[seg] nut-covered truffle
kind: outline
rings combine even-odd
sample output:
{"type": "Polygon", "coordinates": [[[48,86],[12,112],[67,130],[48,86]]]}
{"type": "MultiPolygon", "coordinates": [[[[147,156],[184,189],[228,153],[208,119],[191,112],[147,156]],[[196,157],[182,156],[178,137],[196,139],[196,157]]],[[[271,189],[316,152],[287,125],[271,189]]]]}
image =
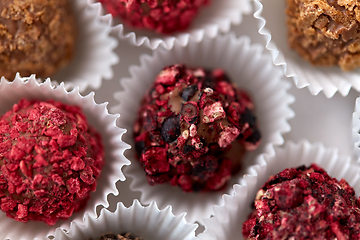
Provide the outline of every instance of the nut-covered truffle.
{"type": "Polygon", "coordinates": [[[91,238],[86,240],[145,240],[141,237],[133,237],[130,233],[122,234],[116,234],[109,233],[105,234],[102,234],[100,238],[91,238]]]}
{"type": "Polygon", "coordinates": [[[138,117],[134,125],[135,147],[141,163],[147,175],[148,181],[151,185],[168,182],[175,186],[180,186],[185,192],[204,190],[202,191],[218,190],[225,186],[230,177],[240,169],[242,157],[246,150],[254,150],[260,142],[260,134],[257,128],[255,118],[252,112],[254,106],[249,97],[245,92],[234,87],[223,70],[219,69],[208,71],[201,68],[190,69],[183,65],[173,65],[163,69],[157,77],[154,83],[146,93],[138,113],[138,117]]]}
{"type": "Polygon", "coordinates": [[[22,222],[33,220],[43,221],[50,225],[55,224],[57,220],[69,218],[73,212],[81,209],[85,206],[90,194],[96,187],[96,180],[99,176],[104,162],[104,153],[100,135],[88,124],[85,116],[79,107],[68,105],[52,100],[46,101],[30,100],[22,99],[13,108],[0,118],[0,206],[2,211],[6,212],[7,216],[22,222]]]}
{"type": "Polygon", "coordinates": [[[76,34],[75,22],[70,3],[66,0],[0,0],[0,76],[4,76],[9,80],[13,80],[17,71],[23,76],[29,76],[34,73],[39,77],[47,78],[61,68],[68,64],[73,54],[75,42],[76,34]]]}
{"type": "Polygon", "coordinates": [[[120,16],[128,25],[138,28],[149,29],[161,33],[171,33],[175,31],[181,31],[187,29],[198,13],[199,9],[203,6],[207,4],[209,0],[136,0],[99,0],[106,8],[108,12],[115,16],[120,16]]]}
{"type": "Polygon", "coordinates": [[[331,177],[321,168],[314,164],[309,167],[302,166],[298,168],[287,169],[276,175],[271,177],[258,192],[254,204],[255,209],[248,219],[243,225],[243,234],[246,239],[269,240],[274,239],[295,239],[299,240],[312,239],[320,239],[324,240],[337,239],[360,239],[360,201],[355,195],[353,188],[343,179],[339,181],[331,177]]]}
{"type": "Polygon", "coordinates": [[[287,0],[287,10],[286,8],[289,41],[289,45],[303,57],[314,65],[323,66],[339,65],[344,72],[360,66],[360,4],[358,1],[342,0],[287,0]]]}

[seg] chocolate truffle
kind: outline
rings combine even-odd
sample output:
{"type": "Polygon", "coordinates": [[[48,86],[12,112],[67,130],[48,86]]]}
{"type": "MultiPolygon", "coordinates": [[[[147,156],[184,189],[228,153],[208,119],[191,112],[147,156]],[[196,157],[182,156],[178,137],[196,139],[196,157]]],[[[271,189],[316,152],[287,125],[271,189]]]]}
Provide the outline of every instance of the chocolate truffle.
{"type": "Polygon", "coordinates": [[[141,237],[133,237],[130,233],[122,234],[115,234],[110,233],[106,234],[102,234],[100,238],[91,238],[86,240],[145,240],[141,237]]]}
{"type": "Polygon", "coordinates": [[[295,239],[299,240],[312,239],[332,240],[333,239],[360,239],[360,201],[355,195],[353,188],[343,179],[339,181],[331,177],[322,169],[314,164],[309,167],[302,166],[298,168],[287,169],[270,178],[257,193],[254,205],[255,209],[243,225],[243,234],[246,239],[269,240],[274,239],[295,239]]]}
{"type": "Polygon", "coordinates": [[[39,77],[46,78],[68,64],[72,57],[74,49],[76,34],[75,22],[70,3],[66,0],[58,0],[54,1],[44,0],[0,0],[0,76],[4,76],[9,80],[13,80],[17,71],[23,76],[29,76],[34,73],[39,77]]]}
{"type": "Polygon", "coordinates": [[[297,51],[302,57],[317,66],[324,66],[339,65],[342,70],[347,71],[360,66],[360,3],[357,1],[343,0],[287,0],[287,10],[288,40],[290,47],[297,51]]]}
{"type": "Polygon", "coordinates": [[[148,29],[161,33],[170,33],[187,29],[198,13],[199,9],[208,3],[209,0],[135,0],[100,0],[107,10],[110,13],[114,16],[119,16],[129,25],[137,28],[148,29]]]}
{"type": "Polygon", "coordinates": [[[0,118],[0,206],[2,211],[6,212],[7,216],[22,222],[33,220],[43,221],[50,225],[55,224],[57,220],[69,218],[74,211],[78,211],[85,206],[90,194],[96,187],[96,180],[99,176],[104,162],[104,152],[100,135],[88,124],[85,116],[79,107],[64,104],[60,102],[51,100],[47,101],[30,100],[22,99],[0,118]]]}
{"type": "Polygon", "coordinates": [[[254,106],[247,94],[233,85],[223,70],[217,69],[209,71],[201,68],[188,68],[183,65],[173,65],[163,69],[143,98],[134,127],[135,148],[146,173],[150,185],[169,182],[174,186],[178,185],[186,192],[203,190],[209,191],[222,189],[233,173],[237,173],[240,168],[242,156],[248,150],[254,150],[260,142],[260,134],[257,128],[255,118],[252,111],[254,106]]]}

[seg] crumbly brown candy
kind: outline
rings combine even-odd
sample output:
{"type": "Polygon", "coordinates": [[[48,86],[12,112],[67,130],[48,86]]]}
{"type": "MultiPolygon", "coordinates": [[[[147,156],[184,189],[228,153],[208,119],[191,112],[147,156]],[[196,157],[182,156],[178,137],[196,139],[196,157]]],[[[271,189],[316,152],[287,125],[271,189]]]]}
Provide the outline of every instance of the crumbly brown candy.
{"type": "Polygon", "coordinates": [[[102,234],[100,238],[94,238],[96,239],[90,238],[86,240],[145,240],[141,237],[134,237],[130,234],[132,233],[120,234],[116,234],[108,233],[106,234],[102,234]]]}
{"type": "Polygon", "coordinates": [[[303,57],[314,65],[323,66],[339,65],[343,71],[348,71],[360,66],[360,2],[355,0],[287,0],[287,7],[286,11],[287,15],[288,34],[289,38],[288,40],[290,47],[297,51],[303,57]]]}
{"type": "Polygon", "coordinates": [[[339,182],[336,178],[331,178],[323,169],[313,163],[310,167],[302,166],[298,168],[286,169],[268,180],[258,192],[254,204],[254,210],[249,217],[247,221],[243,223],[243,234],[245,239],[254,240],[269,240],[290,239],[303,240],[307,239],[320,240],[351,240],[360,239],[360,201],[355,195],[354,189],[342,178],[339,182]]]}
{"type": "Polygon", "coordinates": [[[66,0],[0,0],[0,76],[4,76],[9,80],[13,80],[17,71],[23,76],[28,76],[35,73],[38,77],[48,77],[67,64],[72,57],[74,48],[76,35],[75,22],[70,3],[66,0]]]}

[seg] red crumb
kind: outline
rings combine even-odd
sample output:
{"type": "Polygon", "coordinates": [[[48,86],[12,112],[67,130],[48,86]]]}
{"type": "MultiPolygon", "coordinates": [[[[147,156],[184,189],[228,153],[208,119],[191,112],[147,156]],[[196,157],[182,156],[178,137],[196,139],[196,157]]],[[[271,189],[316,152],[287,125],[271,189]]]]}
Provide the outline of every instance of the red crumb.
{"type": "Polygon", "coordinates": [[[208,4],[209,0],[98,0],[104,5],[108,12],[115,16],[119,16],[128,24],[133,27],[153,30],[159,33],[164,33],[166,34],[187,29],[198,13],[200,8],[205,5],[208,4]]]}
{"type": "Polygon", "coordinates": [[[270,178],[258,192],[254,203],[255,209],[249,217],[247,221],[243,223],[243,234],[246,239],[262,240],[289,239],[305,240],[306,239],[320,239],[325,240],[336,239],[340,240],[355,239],[360,239],[360,200],[356,198],[354,190],[348,184],[345,180],[339,181],[331,177],[321,168],[314,164],[309,167],[302,166],[296,169],[287,169],[280,173],[270,178]]]}
{"type": "Polygon", "coordinates": [[[203,70],[202,68],[192,69],[182,65],[173,65],[163,69],[145,95],[134,126],[135,147],[148,178],[148,182],[152,185],[169,182],[174,186],[180,186],[185,192],[198,191],[210,191],[222,189],[231,176],[239,171],[242,157],[245,151],[255,149],[260,143],[260,134],[256,126],[255,118],[252,113],[253,105],[246,93],[234,87],[222,69],[217,69],[210,71],[203,70]]]}
{"type": "Polygon", "coordinates": [[[59,219],[65,219],[70,217],[74,211],[78,211],[84,207],[91,191],[95,191],[96,185],[95,179],[99,177],[101,169],[104,164],[104,153],[100,136],[93,128],[88,125],[86,118],[79,107],[67,105],[53,100],[45,101],[30,100],[22,99],[13,108],[0,118],[0,206],[2,211],[6,212],[7,216],[22,222],[32,220],[43,221],[50,225],[54,225],[59,219]]]}

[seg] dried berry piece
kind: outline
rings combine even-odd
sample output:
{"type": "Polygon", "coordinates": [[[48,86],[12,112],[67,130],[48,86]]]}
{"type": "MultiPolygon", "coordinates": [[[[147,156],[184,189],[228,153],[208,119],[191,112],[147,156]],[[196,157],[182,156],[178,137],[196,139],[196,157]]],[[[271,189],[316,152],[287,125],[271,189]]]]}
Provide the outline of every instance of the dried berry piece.
{"type": "Polygon", "coordinates": [[[185,101],[189,101],[195,94],[198,90],[198,86],[196,85],[191,85],[189,86],[183,90],[182,95],[181,95],[183,100],[185,101]]]}
{"type": "Polygon", "coordinates": [[[22,99],[13,108],[0,118],[0,128],[8,130],[0,132],[0,143],[1,147],[0,154],[0,207],[8,216],[18,221],[25,222],[32,220],[43,221],[50,225],[54,224],[60,219],[67,219],[76,211],[80,210],[85,206],[90,194],[96,187],[96,180],[99,176],[104,162],[104,152],[100,136],[88,123],[85,116],[79,107],[67,105],[53,100],[45,101],[30,100],[22,99]]]}
{"type": "Polygon", "coordinates": [[[196,191],[211,191],[223,189],[231,176],[239,171],[241,164],[241,158],[246,150],[254,150],[260,142],[260,135],[256,125],[256,120],[251,111],[254,107],[248,95],[244,92],[235,88],[222,69],[206,70],[199,68],[192,69],[182,65],[173,65],[163,69],[143,99],[134,128],[135,147],[147,175],[148,182],[151,185],[169,182],[173,185],[181,187],[185,192],[196,191]]]}
{"type": "Polygon", "coordinates": [[[164,138],[165,142],[171,142],[175,141],[180,134],[180,117],[178,116],[172,116],[170,117],[169,117],[164,121],[162,126],[161,129],[161,136],[164,138]]]}
{"type": "Polygon", "coordinates": [[[197,119],[198,115],[198,108],[196,102],[189,102],[184,104],[181,110],[181,115],[182,119],[186,121],[186,122],[190,124],[194,123],[197,119]]]}
{"type": "Polygon", "coordinates": [[[207,4],[209,0],[141,0],[100,0],[107,10],[110,13],[114,16],[119,16],[128,24],[137,28],[143,28],[153,30],[160,33],[170,33],[187,29],[198,13],[199,9],[203,6],[207,4]]]}
{"type": "Polygon", "coordinates": [[[298,168],[287,169],[270,178],[258,192],[254,204],[255,209],[251,214],[246,222],[243,223],[243,234],[246,239],[256,239],[260,240],[265,239],[297,239],[301,240],[310,239],[322,239],[326,240],[335,239],[360,239],[360,200],[356,197],[353,189],[349,186],[345,180],[339,181],[331,177],[321,168],[314,164],[309,167],[302,166],[298,168]]]}

